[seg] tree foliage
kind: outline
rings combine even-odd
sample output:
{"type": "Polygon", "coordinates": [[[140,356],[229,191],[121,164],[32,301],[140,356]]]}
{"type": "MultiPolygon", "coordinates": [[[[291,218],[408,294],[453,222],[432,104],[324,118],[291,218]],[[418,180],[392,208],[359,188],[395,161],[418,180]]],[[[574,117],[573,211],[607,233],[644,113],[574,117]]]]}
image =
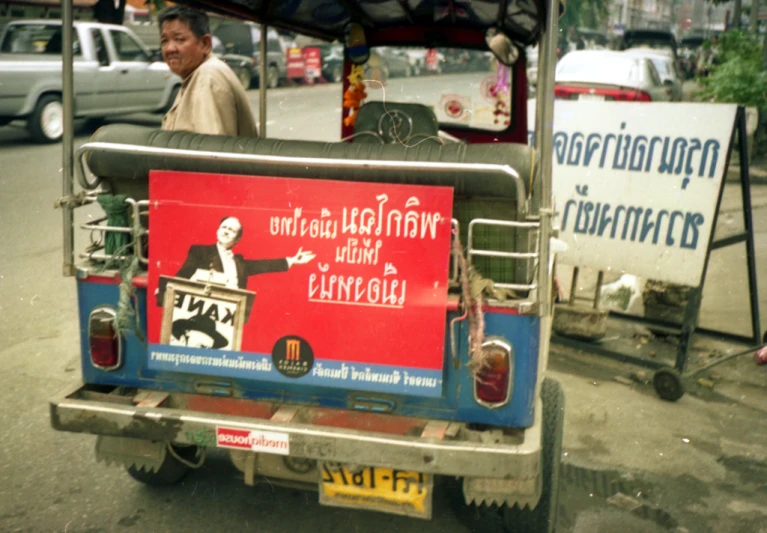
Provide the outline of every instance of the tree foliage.
{"type": "Polygon", "coordinates": [[[560,20],[560,27],[564,30],[571,26],[578,27],[598,28],[607,18],[609,7],[612,0],[567,0],[565,12],[560,20]]]}
{"type": "Polygon", "coordinates": [[[762,111],[767,110],[767,71],[762,70],[763,53],[762,46],[759,36],[745,31],[730,30],[721,35],[718,46],[718,60],[711,68],[710,76],[701,80],[705,88],[702,97],[719,102],[734,103],[746,106],[758,107],[762,111]]]}

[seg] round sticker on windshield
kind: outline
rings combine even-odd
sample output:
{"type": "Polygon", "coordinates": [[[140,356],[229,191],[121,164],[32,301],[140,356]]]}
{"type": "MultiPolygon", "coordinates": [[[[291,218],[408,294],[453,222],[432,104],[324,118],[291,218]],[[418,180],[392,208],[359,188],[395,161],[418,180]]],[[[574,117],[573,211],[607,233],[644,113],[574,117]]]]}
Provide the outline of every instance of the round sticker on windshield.
{"type": "Polygon", "coordinates": [[[466,121],[469,117],[470,106],[466,99],[462,95],[454,94],[449,94],[442,97],[439,104],[439,107],[447,118],[452,121],[466,121]]]}

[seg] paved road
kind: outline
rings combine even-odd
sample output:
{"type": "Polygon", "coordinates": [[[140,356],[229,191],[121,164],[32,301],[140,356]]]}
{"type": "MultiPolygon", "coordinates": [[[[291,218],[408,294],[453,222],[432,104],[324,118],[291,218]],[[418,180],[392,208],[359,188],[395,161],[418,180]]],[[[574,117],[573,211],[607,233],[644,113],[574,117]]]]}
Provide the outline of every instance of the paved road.
{"type": "MultiPolygon", "coordinates": [[[[118,468],[94,463],[92,437],[51,431],[46,401],[51,395],[79,380],[79,353],[74,280],[61,277],[61,214],[53,209],[53,201],[60,193],[60,145],[31,145],[23,129],[0,127],[0,209],[4,230],[0,235],[0,334],[4,341],[0,350],[0,421],[4,442],[0,449],[0,531],[37,532],[157,532],[253,530],[264,533],[325,532],[501,532],[500,522],[494,514],[462,506],[456,488],[449,483],[439,484],[435,502],[435,518],[430,522],[319,507],[315,494],[276,487],[264,481],[254,488],[243,486],[238,473],[223,454],[214,451],[204,468],[191,474],[180,486],[157,491],[138,485],[118,468]]],[[[716,533],[762,533],[758,507],[745,497],[719,502],[702,497],[690,501],[688,491],[705,491],[705,484],[693,470],[686,474],[693,482],[655,472],[648,477],[600,467],[594,462],[573,462],[571,456],[599,449],[598,442],[589,443],[580,439],[566,441],[566,450],[571,449],[563,475],[559,533],[625,532],[650,533],[695,523],[696,505],[705,505],[725,516],[738,515],[738,529],[718,529],[716,533]],[[624,508],[606,503],[618,486],[637,499],[649,491],[653,498],[630,515],[624,508]]],[[[276,90],[269,102],[269,133],[275,137],[333,140],[340,128],[338,85],[308,89],[276,90]]],[[[554,361],[572,398],[585,398],[591,382],[568,366],[568,361],[554,361]]],[[[625,401],[658,403],[651,394],[630,392],[623,397],[625,401]]],[[[582,417],[577,426],[589,426],[589,413],[575,402],[569,406],[582,417]]],[[[158,117],[138,116],[128,119],[136,123],[158,125],[158,117]]],[[[757,227],[767,228],[767,209],[756,210],[757,227]]],[[[759,475],[758,467],[722,465],[724,473],[746,468],[759,475]]],[[[78,123],[77,145],[86,141],[90,132],[78,123]]],[[[96,215],[96,210],[78,210],[79,221],[96,215]]],[[[727,261],[722,261],[723,279],[728,278],[727,261]]],[[[765,486],[752,483],[757,497],[765,486]]],[[[594,370],[587,365],[577,370],[588,374],[594,370]]]]}

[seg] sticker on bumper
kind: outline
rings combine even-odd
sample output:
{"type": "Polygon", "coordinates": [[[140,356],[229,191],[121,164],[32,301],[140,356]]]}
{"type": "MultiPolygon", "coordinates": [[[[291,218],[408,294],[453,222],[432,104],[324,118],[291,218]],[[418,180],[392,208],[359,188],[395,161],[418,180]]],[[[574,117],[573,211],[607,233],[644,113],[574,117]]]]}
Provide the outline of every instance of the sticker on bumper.
{"type": "Polygon", "coordinates": [[[285,455],[289,455],[289,436],[287,433],[253,430],[245,430],[233,428],[216,427],[216,443],[218,447],[235,449],[274,454],[285,455]]]}

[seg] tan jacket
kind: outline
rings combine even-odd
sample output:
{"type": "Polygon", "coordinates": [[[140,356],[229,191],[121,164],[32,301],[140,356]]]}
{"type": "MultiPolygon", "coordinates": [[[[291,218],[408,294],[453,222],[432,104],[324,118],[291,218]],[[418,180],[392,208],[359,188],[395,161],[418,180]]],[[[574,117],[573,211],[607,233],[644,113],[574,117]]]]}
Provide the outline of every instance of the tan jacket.
{"type": "Polygon", "coordinates": [[[190,76],[185,79],[172,107],[164,117],[162,125],[162,130],[185,131],[207,134],[257,137],[257,128],[247,96],[240,82],[228,65],[210,53],[206,59],[190,76]]]}

